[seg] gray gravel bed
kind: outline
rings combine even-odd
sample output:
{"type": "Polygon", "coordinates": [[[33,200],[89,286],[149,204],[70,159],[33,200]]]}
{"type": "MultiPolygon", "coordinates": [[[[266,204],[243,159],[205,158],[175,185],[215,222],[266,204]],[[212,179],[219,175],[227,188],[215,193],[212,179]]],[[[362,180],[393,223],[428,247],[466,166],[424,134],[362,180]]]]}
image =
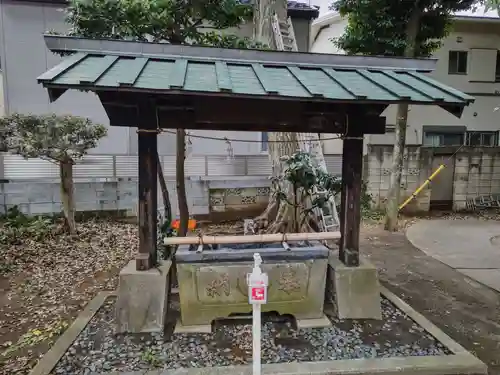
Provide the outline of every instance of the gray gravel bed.
{"type": "MultiPolygon", "coordinates": [[[[226,366],[251,363],[252,338],[250,321],[214,325],[214,332],[210,334],[113,334],[115,298],[109,298],[59,362],[54,370],[53,374],[90,374],[94,372],[121,371],[134,371],[161,368],[168,369],[184,367],[226,366]]],[[[363,321],[339,320],[329,313],[333,326],[329,328],[294,329],[294,323],[275,316],[264,316],[262,334],[262,363],[269,363],[316,361],[324,361],[342,359],[446,355],[451,353],[418,325],[386,299],[382,299],[383,317],[381,321],[367,320],[363,321]]]]}

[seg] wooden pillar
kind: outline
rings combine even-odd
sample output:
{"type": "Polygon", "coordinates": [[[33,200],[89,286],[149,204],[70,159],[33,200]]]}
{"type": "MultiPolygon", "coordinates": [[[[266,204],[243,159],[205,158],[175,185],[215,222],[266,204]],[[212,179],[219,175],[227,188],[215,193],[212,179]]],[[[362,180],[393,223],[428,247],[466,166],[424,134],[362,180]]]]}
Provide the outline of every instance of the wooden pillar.
{"type": "Polygon", "coordinates": [[[339,259],[347,266],[355,267],[359,265],[359,243],[361,212],[362,175],[363,155],[363,133],[352,130],[346,136],[343,142],[342,177],[341,202],[340,228],[341,234],[339,253],[339,259]]]}
{"type": "Polygon", "coordinates": [[[138,191],[139,207],[138,211],[139,227],[139,251],[136,257],[136,270],[148,270],[156,265],[157,255],[157,149],[157,123],[156,108],[153,102],[145,100],[140,102],[139,107],[139,116],[141,123],[138,127],[138,169],[139,173],[138,191]]]}

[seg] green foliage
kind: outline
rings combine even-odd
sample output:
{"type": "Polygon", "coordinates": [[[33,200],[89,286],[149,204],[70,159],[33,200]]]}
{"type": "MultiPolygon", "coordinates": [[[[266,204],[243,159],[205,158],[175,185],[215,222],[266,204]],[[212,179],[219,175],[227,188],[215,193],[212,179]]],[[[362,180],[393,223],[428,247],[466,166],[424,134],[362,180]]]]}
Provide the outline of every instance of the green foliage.
{"type": "MultiPolygon", "coordinates": [[[[274,181],[275,190],[277,195],[275,199],[282,200],[286,200],[288,204],[295,206],[303,206],[305,196],[313,196],[312,202],[312,206],[302,212],[303,216],[315,208],[318,208],[323,210],[328,209],[328,201],[333,197],[337,196],[341,189],[341,178],[325,172],[317,165],[309,153],[301,151],[282,158],[285,166],[282,176],[274,181]],[[284,180],[293,186],[296,195],[303,195],[300,197],[295,197],[295,202],[289,202],[286,193],[278,188],[284,180]],[[325,194],[314,194],[312,190],[316,187],[319,192],[325,192],[325,194]]],[[[361,209],[363,215],[371,210],[372,198],[367,192],[367,185],[363,182],[361,193],[361,209]]]]}
{"type": "Polygon", "coordinates": [[[367,184],[364,180],[362,184],[361,195],[361,212],[362,218],[366,218],[373,219],[374,217],[378,217],[380,213],[373,210],[372,207],[373,201],[373,197],[369,194],[367,190],[368,188],[367,184]]]}
{"type": "MultiPolygon", "coordinates": [[[[403,56],[407,43],[407,27],[412,13],[415,9],[416,1],[378,0],[335,0],[330,8],[338,12],[343,16],[348,17],[348,25],[343,35],[333,39],[335,45],[350,54],[358,54],[388,56],[403,56]]],[[[451,14],[457,11],[470,9],[477,0],[419,0],[418,7],[421,12],[420,25],[415,44],[415,57],[426,57],[431,55],[441,44],[440,40],[444,38],[450,30],[451,14]]]]}
{"type": "Polygon", "coordinates": [[[190,1],[164,0],[70,0],[67,10],[67,21],[72,27],[70,35],[92,38],[104,38],[184,44],[209,45],[223,47],[260,48],[264,46],[247,38],[239,38],[233,35],[220,35],[210,30],[216,29],[221,30],[239,26],[244,22],[252,17],[252,6],[243,4],[237,0],[194,0],[190,1]]]}
{"type": "Polygon", "coordinates": [[[41,240],[51,233],[54,228],[54,223],[52,219],[45,217],[31,217],[25,215],[15,206],[8,210],[7,214],[2,219],[2,223],[0,227],[0,244],[12,245],[22,243],[23,240],[27,238],[37,241],[41,240]]]}
{"type": "Polygon", "coordinates": [[[26,158],[42,157],[58,161],[73,161],[84,156],[89,149],[96,147],[99,139],[106,135],[106,128],[102,125],[92,123],[89,119],[69,115],[59,116],[54,114],[37,116],[33,115],[14,114],[0,119],[0,126],[4,148],[13,153],[18,154],[26,158]]]}
{"type": "Polygon", "coordinates": [[[16,343],[7,342],[7,349],[0,353],[0,357],[6,357],[22,349],[26,348],[31,347],[40,343],[54,338],[60,335],[65,331],[68,326],[68,323],[64,321],[57,321],[49,325],[48,325],[42,329],[32,329],[22,335],[16,343]]]}
{"type": "Polygon", "coordinates": [[[312,192],[313,187],[317,187],[321,191],[325,191],[329,192],[329,195],[334,195],[340,191],[340,178],[336,177],[324,172],[315,162],[309,153],[303,152],[297,152],[290,156],[283,157],[282,159],[285,165],[284,172],[282,178],[290,183],[298,189],[300,188],[307,192],[312,192]]]}
{"type": "Polygon", "coordinates": [[[160,367],[161,365],[161,361],[159,358],[157,353],[150,348],[147,348],[141,355],[141,360],[151,366],[156,367],[160,367]]]}
{"type": "Polygon", "coordinates": [[[480,0],[478,1],[479,5],[484,5],[484,11],[486,12],[490,10],[496,10],[499,15],[500,15],[500,0],[480,0]]]}

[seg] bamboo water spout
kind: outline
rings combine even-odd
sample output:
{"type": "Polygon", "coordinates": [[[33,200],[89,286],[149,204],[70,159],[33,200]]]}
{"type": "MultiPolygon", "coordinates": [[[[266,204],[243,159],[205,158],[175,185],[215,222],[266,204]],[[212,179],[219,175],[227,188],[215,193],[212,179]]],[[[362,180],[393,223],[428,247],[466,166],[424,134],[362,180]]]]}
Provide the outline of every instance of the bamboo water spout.
{"type": "Polygon", "coordinates": [[[228,236],[209,236],[205,235],[201,236],[183,237],[167,237],[163,240],[165,245],[192,245],[215,244],[253,243],[291,242],[298,241],[315,241],[339,239],[341,235],[340,232],[310,232],[306,233],[285,233],[250,235],[228,236]]]}

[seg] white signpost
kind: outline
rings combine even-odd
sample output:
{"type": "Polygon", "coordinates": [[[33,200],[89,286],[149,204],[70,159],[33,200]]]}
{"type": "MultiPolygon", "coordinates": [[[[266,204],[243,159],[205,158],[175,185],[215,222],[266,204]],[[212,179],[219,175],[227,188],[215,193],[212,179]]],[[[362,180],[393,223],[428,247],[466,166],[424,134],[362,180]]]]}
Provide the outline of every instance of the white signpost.
{"type": "Polygon", "coordinates": [[[262,272],[260,265],[263,263],[259,253],[254,253],[254,266],[251,274],[247,274],[247,278],[249,302],[253,307],[253,311],[252,315],[253,319],[252,335],[253,339],[253,375],[261,375],[261,305],[267,303],[267,297],[268,275],[262,272]]]}

